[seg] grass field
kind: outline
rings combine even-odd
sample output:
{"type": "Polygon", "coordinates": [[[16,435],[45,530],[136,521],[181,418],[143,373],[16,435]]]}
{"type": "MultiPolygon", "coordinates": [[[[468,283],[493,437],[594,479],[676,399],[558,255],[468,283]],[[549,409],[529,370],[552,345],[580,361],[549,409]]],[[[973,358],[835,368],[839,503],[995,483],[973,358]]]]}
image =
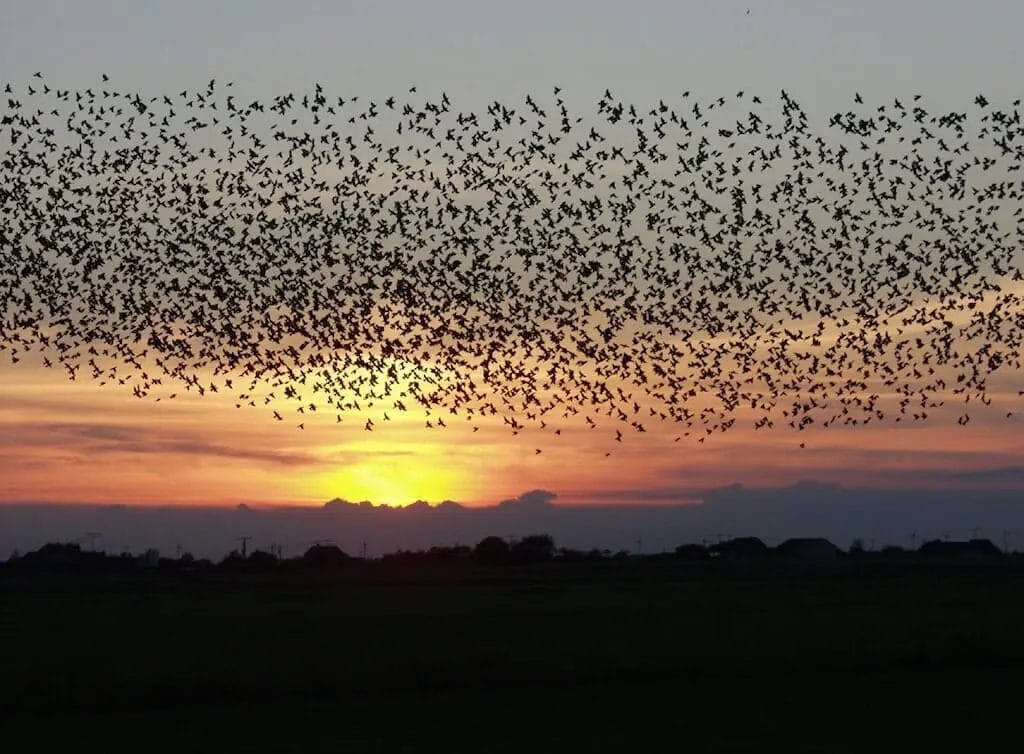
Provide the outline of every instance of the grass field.
{"type": "Polygon", "coordinates": [[[1015,694],[1024,665],[1024,575],[1005,567],[749,572],[714,568],[549,565],[531,568],[393,573],[356,572],[330,577],[295,574],[89,581],[0,579],[0,723],[14,751],[86,750],[310,752],[573,751],[1019,751],[1015,694]]]}

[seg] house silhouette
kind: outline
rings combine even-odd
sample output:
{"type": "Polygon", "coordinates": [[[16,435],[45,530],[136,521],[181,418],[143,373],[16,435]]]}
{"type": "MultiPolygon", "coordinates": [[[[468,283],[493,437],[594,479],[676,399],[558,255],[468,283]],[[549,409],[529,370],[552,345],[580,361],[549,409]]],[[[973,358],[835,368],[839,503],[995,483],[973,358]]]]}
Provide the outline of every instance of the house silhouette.
{"type": "Polygon", "coordinates": [[[996,545],[987,539],[974,538],[966,541],[950,541],[934,540],[923,543],[917,552],[924,557],[951,560],[982,560],[998,558],[1003,554],[996,545]]]}
{"type": "Polygon", "coordinates": [[[806,561],[824,561],[836,559],[840,554],[839,548],[828,540],[820,537],[810,538],[791,538],[784,541],[775,548],[776,554],[785,558],[806,561]]]}
{"type": "Polygon", "coordinates": [[[727,559],[736,559],[741,560],[763,558],[769,554],[769,549],[762,540],[756,537],[740,537],[721,541],[708,549],[711,557],[727,559]]]}

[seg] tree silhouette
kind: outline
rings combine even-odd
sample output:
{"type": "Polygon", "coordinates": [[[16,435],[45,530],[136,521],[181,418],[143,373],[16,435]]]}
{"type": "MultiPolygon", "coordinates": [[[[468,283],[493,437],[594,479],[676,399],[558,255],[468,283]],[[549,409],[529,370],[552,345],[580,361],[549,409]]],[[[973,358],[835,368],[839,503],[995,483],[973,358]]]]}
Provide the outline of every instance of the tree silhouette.
{"type": "Polygon", "coordinates": [[[495,536],[488,536],[479,542],[473,550],[473,557],[480,562],[490,564],[502,564],[508,561],[510,550],[508,543],[502,538],[495,536]]]}

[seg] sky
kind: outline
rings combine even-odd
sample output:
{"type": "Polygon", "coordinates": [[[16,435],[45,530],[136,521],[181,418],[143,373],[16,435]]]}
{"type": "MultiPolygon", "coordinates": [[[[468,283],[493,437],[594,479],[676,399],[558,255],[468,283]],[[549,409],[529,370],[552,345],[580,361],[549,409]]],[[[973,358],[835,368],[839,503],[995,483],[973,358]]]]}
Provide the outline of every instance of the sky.
{"type": "MultiPolygon", "coordinates": [[[[201,87],[212,77],[234,81],[240,91],[266,97],[322,83],[331,90],[378,96],[416,85],[425,90],[445,90],[470,105],[562,87],[570,101],[591,102],[607,87],[642,103],[688,90],[708,97],[738,89],[774,93],[785,87],[809,110],[824,113],[860,90],[878,98],[923,92],[936,107],[964,105],[980,92],[1003,101],[1021,96],[1019,30],[1024,27],[1024,4],[1017,2],[892,1],[638,2],[243,2],[0,2],[0,69],[7,80],[24,83],[38,70],[62,87],[89,87],[102,71],[126,87],[154,91],[201,87]]],[[[304,431],[271,420],[263,410],[235,407],[233,397],[181,395],[174,400],[140,401],[119,386],[75,381],[29,357],[14,365],[0,359],[0,502],[207,505],[318,505],[333,497],[399,505],[419,499],[489,505],[538,487],[556,492],[558,504],[659,505],[700,501],[711,490],[735,483],[765,488],[812,480],[859,488],[983,490],[1021,486],[1024,419],[1004,416],[1019,403],[1012,378],[996,386],[993,404],[966,427],[956,425],[956,411],[937,411],[927,424],[838,427],[801,433],[738,427],[701,445],[675,442],[676,429],[663,425],[610,449],[608,435],[568,426],[556,443],[532,427],[513,437],[499,423],[428,430],[417,415],[399,416],[388,426],[368,435],[358,418],[311,417],[304,431]]]]}

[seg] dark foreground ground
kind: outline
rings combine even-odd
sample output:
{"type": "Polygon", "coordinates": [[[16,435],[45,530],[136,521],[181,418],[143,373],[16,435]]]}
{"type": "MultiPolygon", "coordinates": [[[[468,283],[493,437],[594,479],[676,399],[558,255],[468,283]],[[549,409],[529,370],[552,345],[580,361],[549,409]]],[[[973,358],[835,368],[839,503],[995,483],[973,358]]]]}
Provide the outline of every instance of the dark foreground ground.
{"type": "Polygon", "coordinates": [[[354,570],[333,576],[289,574],[93,579],[0,577],[0,726],[4,751],[289,752],[897,752],[1021,751],[1024,733],[1019,710],[1024,662],[1024,573],[1005,567],[771,569],[622,564],[393,573],[354,570]]]}

